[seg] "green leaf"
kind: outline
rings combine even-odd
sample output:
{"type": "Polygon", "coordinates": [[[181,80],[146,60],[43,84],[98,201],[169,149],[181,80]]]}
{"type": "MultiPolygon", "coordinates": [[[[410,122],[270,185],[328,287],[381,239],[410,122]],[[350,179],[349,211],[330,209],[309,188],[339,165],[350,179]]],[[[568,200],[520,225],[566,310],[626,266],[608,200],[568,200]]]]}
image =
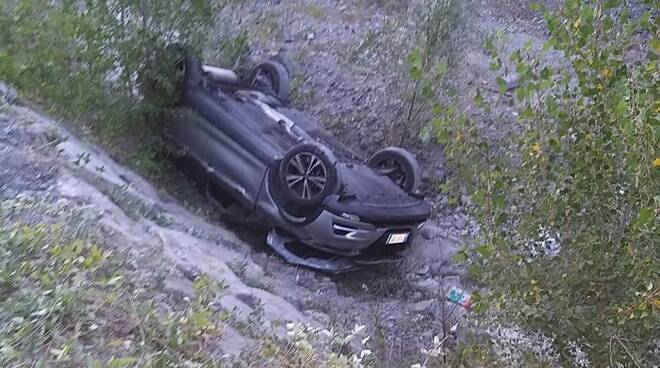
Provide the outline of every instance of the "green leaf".
{"type": "Polygon", "coordinates": [[[548,51],[553,49],[557,49],[557,42],[555,39],[551,38],[544,42],[542,50],[544,51],[548,51]]]}
{"type": "Polygon", "coordinates": [[[454,259],[457,262],[461,263],[466,262],[469,258],[469,257],[466,251],[462,251],[455,254],[454,259]]]}
{"type": "Polygon", "coordinates": [[[421,54],[419,49],[413,49],[408,56],[408,65],[413,66],[421,69],[422,65],[421,58],[421,54]]]}
{"type": "Polygon", "coordinates": [[[521,63],[522,61],[522,57],[520,51],[521,50],[514,50],[516,51],[512,52],[509,58],[509,61],[515,64],[521,63]]]}
{"type": "Polygon", "coordinates": [[[594,9],[590,6],[586,5],[582,7],[581,16],[583,24],[586,22],[590,22],[593,18],[594,13],[594,9]]]}
{"type": "Polygon", "coordinates": [[[647,11],[643,13],[641,18],[640,21],[641,26],[647,29],[649,29],[651,25],[651,20],[650,22],[651,16],[651,12],[649,11],[647,11]]]}
{"type": "Polygon", "coordinates": [[[432,81],[430,80],[425,83],[424,84],[422,90],[422,96],[427,99],[430,99],[434,97],[432,85],[432,81]]]}
{"type": "Polygon", "coordinates": [[[497,77],[496,80],[496,81],[498,85],[499,92],[503,94],[506,93],[507,89],[507,84],[505,80],[501,77],[497,77]]]}
{"type": "Polygon", "coordinates": [[[494,196],[493,201],[493,205],[496,207],[494,208],[503,209],[505,205],[505,199],[504,195],[500,194],[498,194],[494,196]]]}
{"type": "Polygon", "coordinates": [[[128,356],[130,357],[126,357],[116,358],[114,357],[110,359],[107,363],[107,367],[110,368],[126,368],[130,366],[135,364],[137,362],[137,358],[128,356]]]}
{"type": "Polygon", "coordinates": [[[482,190],[478,190],[472,194],[471,199],[472,203],[478,206],[480,206],[484,205],[485,199],[485,195],[483,191],[482,190]]]}
{"type": "Polygon", "coordinates": [[[484,105],[485,101],[483,96],[481,92],[481,89],[477,89],[474,99],[475,105],[479,106],[477,107],[481,107],[484,105]]]}
{"type": "Polygon", "coordinates": [[[437,143],[441,144],[445,144],[448,142],[449,138],[449,134],[446,129],[438,129],[436,133],[436,139],[437,143]]]}
{"type": "Polygon", "coordinates": [[[497,52],[492,37],[488,37],[484,42],[483,47],[484,49],[491,57],[497,54],[497,52]]]}
{"type": "Polygon", "coordinates": [[[437,117],[432,120],[431,124],[433,127],[433,128],[437,130],[444,129],[446,125],[446,120],[439,117],[437,117]]]}
{"type": "Polygon", "coordinates": [[[616,114],[620,117],[623,117],[626,113],[628,110],[628,104],[624,99],[620,99],[618,103],[616,105],[615,110],[616,114]]]}
{"type": "Polygon", "coordinates": [[[620,6],[620,0],[607,0],[604,5],[605,10],[606,9],[611,9],[620,6]]]}
{"type": "Polygon", "coordinates": [[[499,226],[505,223],[508,217],[506,213],[505,212],[501,212],[496,216],[495,220],[495,224],[499,226]]]}
{"type": "Polygon", "coordinates": [[[492,252],[491,248],[489,246],[485,245],[482,245],[478,247],[474,250],[481,256],[484,257],[488,257],[492,252]]]}
{"type": "Polygon", "coordinates": [[[437,76],[442,77],[447,73],[448,69],[448,65],[447,63],[443,61],[436,64],[436,72],[437,76]]]}
{"type": "Polygon", "coordinates": [[[637,221],[638,226],[644,226],[650,223],[651,221],[654,217],[653,212],[651,209],[647,208],[643,208],[641,209],[640,209],[637,221]]]}
{"type": "Polygon", "coordinates": [[[433,130],[433,125],[431,124],[427,124],[427,125],[423,127],[420,131],[418,139],[424,144],[428,144],[430,142],[431,138],[431,133],[433,130]]]}

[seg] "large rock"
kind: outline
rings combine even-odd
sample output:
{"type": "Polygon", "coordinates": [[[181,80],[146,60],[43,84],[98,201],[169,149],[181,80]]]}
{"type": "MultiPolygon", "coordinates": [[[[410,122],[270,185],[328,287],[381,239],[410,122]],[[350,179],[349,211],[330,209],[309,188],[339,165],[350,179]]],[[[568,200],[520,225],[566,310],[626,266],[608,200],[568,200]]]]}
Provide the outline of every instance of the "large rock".
{"type": "Polygon", "coordinates": [[[434,295],[439,293],[440,291],[439,283],[435,279],[431,278],[425,278],[427,279],[422,279],[415,283],[414,282],[414,287],[418,290],[426,294],[434,295]]]}
{"type": "Polygon", "coordinates": [[[428,300],[421,301],[419,302],[414,304],[412,308],[414,312],[419,313],[432,313],[437,307],[438,302],[434,299],[430,299],[428,300]]]}
{"type": "Polygon", "coordinates": [[[422,263],[433,264],[439,262],[447,262],[453,260],[454,255],[458,252],[460,246],[455,237],[449,235],[444,227],[438,226],[433,223],[429,223],[423,229],[422,236],[416,237],[406,252],[407,258],[413,262],[418,263],[422,263]]]}

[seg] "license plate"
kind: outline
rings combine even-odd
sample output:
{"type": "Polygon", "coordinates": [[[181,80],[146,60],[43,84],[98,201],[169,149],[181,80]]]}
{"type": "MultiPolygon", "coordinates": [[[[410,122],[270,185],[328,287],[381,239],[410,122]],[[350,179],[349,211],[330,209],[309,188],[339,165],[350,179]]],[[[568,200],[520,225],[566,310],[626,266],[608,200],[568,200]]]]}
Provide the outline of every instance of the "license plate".
{"type": "Polygon", "coordinates": [[[407,233],[393,233],[388,236],[386,243],[387,245],[394,244],[401,244],[406,242],[408,238],[409,234],[409,233],[405,232],[407,233]]]}

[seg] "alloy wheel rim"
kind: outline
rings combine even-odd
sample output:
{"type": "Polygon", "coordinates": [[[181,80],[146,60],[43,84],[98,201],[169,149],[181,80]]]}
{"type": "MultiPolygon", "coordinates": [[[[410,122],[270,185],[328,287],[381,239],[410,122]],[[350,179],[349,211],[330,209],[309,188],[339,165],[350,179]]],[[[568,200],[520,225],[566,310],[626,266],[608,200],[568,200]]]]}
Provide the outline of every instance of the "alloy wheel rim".
{"type": "Polygon", "coordinates": [[[288,162],[286,170],[286,181],[289,188],[301,198],[307,200],[314,198],[324,191],[327,181],[327,168],[321,159],[313,153],[302,152],[297,154],[288,162]]]}

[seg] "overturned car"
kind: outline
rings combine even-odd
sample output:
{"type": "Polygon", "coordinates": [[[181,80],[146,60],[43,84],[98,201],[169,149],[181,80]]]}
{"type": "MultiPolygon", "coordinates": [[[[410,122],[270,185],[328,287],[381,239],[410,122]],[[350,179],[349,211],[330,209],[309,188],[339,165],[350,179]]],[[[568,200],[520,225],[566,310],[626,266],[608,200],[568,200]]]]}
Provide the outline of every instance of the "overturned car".
{"type": "Polygon", "coordinates": [[[259,65],[244,77],[230,70],[202,64],[188,57],[184,63],[183,79],[180,103],[170,130],[172,140],[201,171],[207,197],[232,217],[257,215],[270,227],[266,242],[277,253],[291,263],[329,272],[344,272],[365,265],[393,261],[410,242],[417,229],[421,227],[430,215],[430,207],[417,192],[420,181],[420,169],[414,157],[402,148],[384,148],[365,162],[304,114],[287,106],[291,70],[279,59],[271,59],[259,65]],[[238,205],[242,212],[231,212],[238,205]]]}

